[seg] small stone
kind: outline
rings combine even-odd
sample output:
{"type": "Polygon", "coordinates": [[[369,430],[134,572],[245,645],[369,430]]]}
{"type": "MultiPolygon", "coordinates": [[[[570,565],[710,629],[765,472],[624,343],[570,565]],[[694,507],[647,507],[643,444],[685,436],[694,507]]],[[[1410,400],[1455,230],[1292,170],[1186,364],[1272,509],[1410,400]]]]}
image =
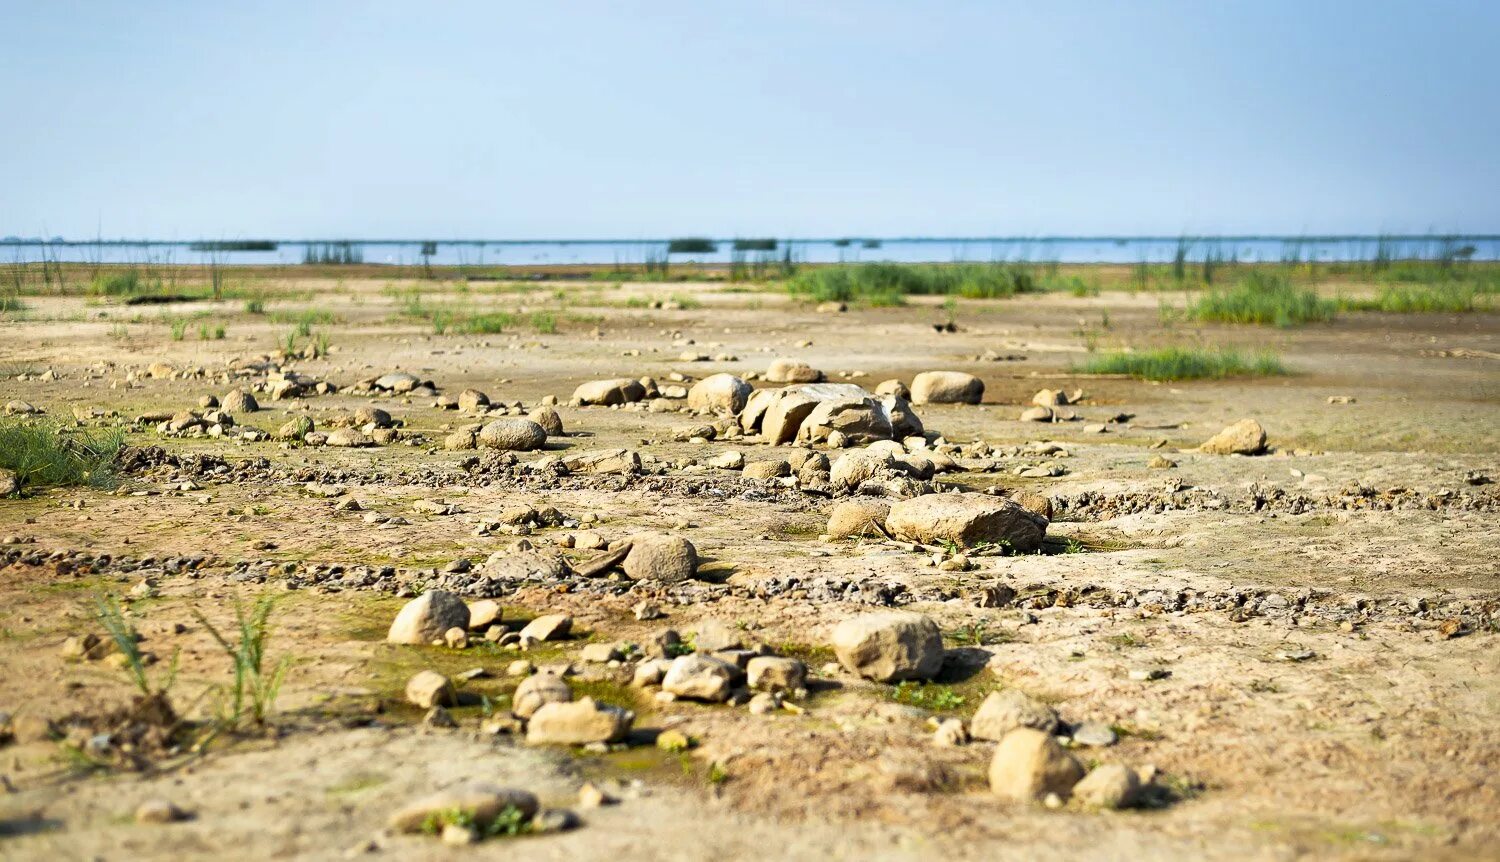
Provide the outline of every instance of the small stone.
{"type": "Polygon", "coordinates": [[[968,743],[970,737],[962,721],[956,718],[949,718],[940,723],[934,733],[934,744],[943,747],[959,747],[968,743]]]}
{"type": "Polygon", "coordinates": [[[920,614],[903,611],[885,611],[860,615],[843,621],[834,630],[832,641],[836,656],[845,668],[863,677],[881,682],[893,682],[911,679],[931,679],[941,668],[944,656],[940,631],[932,620],[920,614]]]}
{"type": "Polygon", "coordinates": [[[592,782],[586,782],[580,788],[578,794],[580,807],[585,809],[602,807],[606,805],[615,804],[618,800],[592,782]]]}
{"type": "Polygon", "coordinates": [[[512,712],[522,718],[529,718],[546,703],[564,703],[572,700],[572,692],[570,687],[562,677],[551,673],[543,673],[528,676],[518,685],[512,697],[512,712]]]}
{"type": "Polygon", "coordinates": [[[440,838],[444,844],[452,846],[463,846],[476,843],[480,840],[479,831],[472,826],[462,825],[458,823],[448,823],[441,829],[440,838]]]}
{"type": "Polygon", "coordinates": [[[444,634],[443,640],[448,647],[454,649],[466,649],[468,646],[468,639],[466,629],[455,626],[447,630],[444,634]]]}
{"type": "Polygon", "coordinates": [[[762,691],[774,691],[789,692],[806,687],[806,665],[798,659],[767,656],[758,656],[750,659],[746,668],[748,684],[751,689],[762,691]]]}
{"type": "Polygon", "coordinates": [[[423,721],[424,725],[435,728],[446,729],[456,728],[458,724],[449,711],[444,706],[432,706],[425,715],[423,721]]]}
{"type": "Polygon", "coordinates": [[[996,748],[989,770],[989,781],[992,792],[1002,797],[1018,801],[1039,801],[1049,794],[1056,794],[1060,799],[1068,796],[1073,787],[1084,775],[1084,770],[1074,757],[1060,747],[1049,733],[1022,726],[1007,733],[996,748]]]}
{"type": "Polygon", "coordinates": [[[442,639],[450,628],[466,629],[469,622],[469,610],[461,598],[450,592],[436,590],[427,592],[403,606],[391,626],[387,636],[387,642],[402,644],[425,645],[442,639]]]}
{"type": "MultiPolygon", "coordinates": [[[[527,744],[547,744],[580,745],[596,742],[614,742],[624,737],[629,731],[634,719],[634,713],[611,706],[597,703],[589,696],[573,702],[551,702],[544,704],[531,715],[527,728],[527,744]]],[[[529,679],[539,679],[544,674],[529,679]]]]}
{"type": "Polygon", "coordinates": [[[686,751],[693,747],[693,740],[685,733],[676,729],[669,729],[661,732],[657,735],[655,744],[660,749],[668,752],[677,753],[686,751]]]}
{"type": "Polygon", "coordinates": [[[520,635],[523,639],[529,637],[541,642],[565,639],[570,632],[573,621],[572,617],[564,614],[551,614],[537,617],[530,622],[521,630],[520,635]]]}
{"type": "Polygon", "coordinates": [[[734,666],[720,660],[696,654],[676,657],[662,681],[663,691],[678,697],[711,702],[723,702],[729,698],[733,681],[739,671],[734,666]]]}
{"type": "Polygon", "coordinates": [[[144,824],[164,824],[176,822],[187,819],[187,813],[168,800],[158,798],[145,801],[136,808],[134,815],[136,822],[144,824]]]}
{"type": "Polygon", "coordinates": [[[1076,801],[1087,807],[1112,810],[1130,807],[1135,802],[1140,790],[1140,781],[1135,771],[1121,764],[1105,764],[1097,767],[1072,787],[1072,794],[1076,801]]]}
{"type": "Polygon", "coordinates": [[[1006,689],[990,693],[975,712],[970,724],[971,735],[977,739],[1000,741],[1011,731],[1019,727],[1032,728],[1048,734],[1054,733],[1058,725],[1058,718],[1054,709],[1015,689],[1006,689]]]}
{"type": "Polygon", "coordinates": [[[471,782],[418,799],[394,813],[389,820],[390,827],[398,833],[418,833],[436,819],[446,817],[455,812],[462,812],[476,822],[490,823],[508,808],[515,808],[527,820],[536,814],[539,804],[535,795],[525,790],[506,788],[486,782],[471,782]]]}
{"type": "Polygon", "coordinates": [[[405,695],[408,702],[425,709],[441,705],[454,705],[457,701],[456,693],[447,677],[432,670],[424,670],[411,677],[405,688],[405,695]]]}
{"type": "Polygon", "coordinates": [[[1118,739],[1117,733],[1109,724],[1099,721],[1085,721],[1074,728],[1071,737],[1074,744],[1091,747],[1108,747],[1117,743],[1118,739]]]}

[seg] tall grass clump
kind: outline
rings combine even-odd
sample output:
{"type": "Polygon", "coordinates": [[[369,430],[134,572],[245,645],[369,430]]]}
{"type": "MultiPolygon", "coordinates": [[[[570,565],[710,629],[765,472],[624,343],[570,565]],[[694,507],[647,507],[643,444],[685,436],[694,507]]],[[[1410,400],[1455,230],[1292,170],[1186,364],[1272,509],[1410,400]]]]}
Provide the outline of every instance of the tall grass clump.
{"type": "Polygon", "coordinates": [[[285,657],[268,667],[264,658],[270,629],[269,620],[275,602],[272,596],[261,596],[248,610],[238,598],[235,603],[236,627],[234,641],[228,640],[200,611],[194,610],[195,617],[231,660],[233,681],[224,691],[225,698],[220,717],[221,721],[230,728],[238,727],[247,717],[257,725],[264,725],[273,709],[290,663],[290,657],[285,657]]]}
{"type": "Polygon", "coordinates": [[[125,441],[123,433],[115,429],[67,431],[62,425],[46,422],[0,422],[0,466],[15,472],[23,485],[37,487],[70,486],[111,487],[115,479],[113,461],[125,441]]]}
{"type": "Polygon", "coordinates": [[[907,295],[941,295],[971,298],[999,298],[1040,290],[1030,267],[1009,263],[930,265],[868,263],[823,267],[801,271],[788,281],[788,290],[818,301],[864,301],[874,305],[899,305],[907,295]]]}
{"type": "Polygon", "coordinates": [[[0,294],[0,313],[18,313],[26,310],[26,307],[17,294],[0,294]]]}
{"type": "Polygon", "coordinates": [[[1253,271],[1229,290],[1211,290],[1187,307],[1187,316],[1198,321],[1243,324],[1271,325],[1285,327],[1333,319],[1337,306],[1335,302],[1320,298],[1315,291],[1295,286],[1283,276],[1253,271]]]}
{"type": "Polygon", "coordinates": [[[1074,371],[1087,374],[1124,374],[1140,379],[1158,380],[1220,379],[1243,376],[1276,376],[1286,374],[1287,370],[1275,354],[1265,351],[1248,356],[1232,349],[1216,349],[1172,347],[1148,351],[1101,353],[1089,356],[1082,364],[1073,366],[1074,371]]]}

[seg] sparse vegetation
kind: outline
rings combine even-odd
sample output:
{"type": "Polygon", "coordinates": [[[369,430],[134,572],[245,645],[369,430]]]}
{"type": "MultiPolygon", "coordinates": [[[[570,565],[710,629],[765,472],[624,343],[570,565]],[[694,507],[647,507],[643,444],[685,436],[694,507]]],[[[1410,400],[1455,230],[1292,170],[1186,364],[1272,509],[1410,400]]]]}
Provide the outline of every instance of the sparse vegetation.
{"type": "Polygon", "coordinates": [[[146,669],[148,663],[146,655],[139,647],[140,636],[125,616],[118,599],[114,595],[104,594],[95,597],[95,613],[97,621],[106,632],[118,653],[124,658],[122,667],[144,697],[165,696],[175,681],[178,664],[176,654],[165,670],[153,681],[146,669]]]}
{"type": "Polygon", "coordinates": [[[1074,365],[1072,370],[1087,374],[1124,374],[1141,379],[1160,380],[1217,379],[1241,376],[1270,376],[1287,374],[1285,367],[1275,354],[1265,351],[1248,356],[1232,349],[1170,347],[1161,349],[1137,352],[1110,352],[1094,354],[1086,358],[1082,364],[1074,365]]]}
{"type": "Polygon", "coordinates": [[[247,717],[257,725],[263,725],[273,709],[290,663],[290,657],[284,657],[270,667],[266,667],[265,650],[270,628],[269,621],[275,602],[272,596],[261,596],[248,610],[238,598],[235,603],[237,641],[231,642],[199,611],[194,610],[194,615],[230,659],[234,679],[225,693],[225,701],[220,712],[220,719],[227,728],[237,728],[247,717]]]}
{"type": "Polygon", "coordinates": [[[1188,306],[1186,313],[1192,319],[1207,322],[1268,325],[1284,327],[1331,320],[1338,306],[1335,302],[1323,299],[1313,290],[1295,286],[1283,276],[1253,271],[1229,290],[1211,290],[1188,306]]]}
{"type": "Polygon", "coordinates": [[[822,267],[805,270],[787,282],[790,292],[818,301],[861,301],[874,305],[899,305],[907,295],[943,295],[970,298],[999,298],[1040,290],[1029,265],[1011,263],[932,265],[870,263],[822,267]]]}
{"type": "Polygon", "coordinates": [[[3,419],[0,423],[0,466],[16,472],[23,485],[37,487],[76,486],[110,487],[114,484],[113,460],[123,444],[124,435],[116,429],[90,430],[70,430],[61,425],[47,421],[22,422],[3,419]]]}

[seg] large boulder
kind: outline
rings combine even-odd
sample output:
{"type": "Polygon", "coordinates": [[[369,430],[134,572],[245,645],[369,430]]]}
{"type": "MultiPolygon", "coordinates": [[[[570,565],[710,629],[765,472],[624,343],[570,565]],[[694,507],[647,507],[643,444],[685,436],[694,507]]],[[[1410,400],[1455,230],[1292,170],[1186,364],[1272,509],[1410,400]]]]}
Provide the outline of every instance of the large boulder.
{"type": "Polygon", "coordinates": [[[527,722],[527,744],[585,745],[590,743],[618,741],[628,733],[635,718],[634,712],[595,702],[590,696],[571,702],[549,702],[538,708],[527,722]]]}
{"type": "Polygon", "coordinates": [[[884,523],[891,507],[888,502],[871,498],[860,498],[839,503],[831,511],[825,533],[836,539],[866,536],[874,538],[884,536],[884,523]]]}
{"type": "Polygon", "coordinates": [[[469,609],[463,600],[455,594],[440,590],[433,590],[411,600],[399,611],[388,632],[387,641],[391,643],[424,645],[443,640],[444,635],[448,629],[455,627],[467,629],[469,618],[469,609]]]}
{"type": "Polygon", "coordinates": [[[220,410],[233,414],[258,412],[259,406],[254,396],[241,389],[234,389],[227,393],[220,402],[220,410]]]}
{"type": "Polygon", "coordinates": [[[1051,734],[1031,728],[1018,728],[1007,733],[996,748],[989,770],[989,779],[992,793],[1016,801],[1041,801],[1050,793],[1066,799],[1084,774],[1083,768],[1076,759],[1059,745],[1051,734]]]}
{"type": "Polygon", "coordinates": [[[606,406],[636,402],[642,400],[646,395],[646,389],[640,381],[628,378],[611,379],[590,381],[577,386],[570,401],[577,406],[595,405],[606,406]]]}
{"type": "Polygon", "coordinates": [[[867,396],[826,400],[818,403],[802,422],[797,436],[799,441],[814,443],[826,442],[831,434],[838,432],[852,445],[861,445],[880,440],[890,440],[893,432],[891,420],[882,402],[867,396]]]}
{"type": "Polygon", "coordinates": [[[1201,445],[1200,450],[1208,453],[1226,455],[1230,454],[1253,455],[1265,452],[1267,436],[1263,427],[1254,418],[1246,418],[1238,421],[1224,429],[1201,445]]]}
{"type": "Polygon", "coordinates": [[[389,824],[394,831],[402,833],[417,833],[445,818],[460,812],[479,824],[490,824],[509,807],[519,811],[523,818],[528,820],[537,813],[539,806],[538,798],[528,791],[503,787],[485,782],[472,782],[435,793],[411,803],[396,812],[390,817],[389,824]]]}
{"type": "Polygon", "coordinates": [[[1007,499],[973,492],[922,495],[893,504],[886,520],[886,528],[897,539],[928,544],[950,542],[966,548],[985,543],[1002,546],[1017,552],[1029,553],[1040,549],[1048,521],[1007,499]]]}
{"type": "Polygon", "coordinates": [[[566,432],[560,415],[556,409],[550,406],[543,405],[535,408],[528,413],[527,418],[539,425],[549,437],[554,436],[561,436],[566,432]]]}
{"type": "Polygon", "coordinates": [[[689,540],[680,536],[656,533],[633,534],[630,538],[631,549],[621,565],[626,575],[635,580],[651,579],[667,583],[677,583],[691,579],[696,571],[698,563],[696,548],[689,540]]]}
{"type": "Polygon", "coordinates": [[[837,658],[846,669],[863,677],[881,682],[894,682],[913,679],[929,679],[939,672],[943,664],[944,652],[940,631],[932,619],[920,614],[903,611],[885,611],[865,614],[844,620],[834,629],[832,643],[837,658]]]}
{"type": "Polygon", "coordinates": [[[503,417],[487,423],[480,429],[477,438],[477,445],[487,448],[512,451],[530,451],[543,447],[547,438],[547,432],[535,421],[518,417],[503,417]]]}
{"type": "Polygon", "coordinates": [[[739,377],[726,373],[718,373],[705,378],[694,385],[688,392],[688,405],[690,409],[700,413],[711,413],[721,415],[735,415],[743,410],[752,392],[751,385],[739,377]]]}
{"type": "Polygon", "coordinates": [[[824,379],[823,373],[800,361],[787,359],[777,359],[772,361],[766,374],[766,381],[774,383],[814,383],[824,379]]]}
{"type": "Polygon", "coordinates": [[[1058,716],[1051,707],[1039,702],[1016,689],[1007,689],[990,693],[981,704],[970,722],[970,735],[976,739],[1000,741],[1011,731],[1019,727],[1027,727],[1050,734],[1056,731],[1058,726],[1058,716]]]}
{"type": "Polygon", "coordinates": [[[812,412],[818,403],[817,399],[801,391],[785,391],[768,405],[760,422],[764,442],[773,445],[791,442],[795,439],[803,422],[812,412]]]}
{"type": "Polygon", "coordinates": [[[971,374],[953,371],[930,371],[917,374],[911,385],[911,401],[916,405],[950,403],[977,404],[982,399],[985,387],[983,381],[971,374]]]}

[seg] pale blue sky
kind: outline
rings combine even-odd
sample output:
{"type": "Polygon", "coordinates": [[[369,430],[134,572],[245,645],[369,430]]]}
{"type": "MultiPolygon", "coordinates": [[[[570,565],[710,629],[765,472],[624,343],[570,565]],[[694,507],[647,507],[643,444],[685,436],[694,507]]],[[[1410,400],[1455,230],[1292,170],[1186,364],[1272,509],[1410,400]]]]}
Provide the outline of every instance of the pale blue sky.
{"type": "Polygon", "coordinates": [[[91,2],[0,0],[4,134],[0,134],[0,234],[196,237],[558,237],[1140,234],[1276,232],[1500,231],[1500,2],[1380,2],[1345,0],[1226,2],[635,2],[91,2]]]}

